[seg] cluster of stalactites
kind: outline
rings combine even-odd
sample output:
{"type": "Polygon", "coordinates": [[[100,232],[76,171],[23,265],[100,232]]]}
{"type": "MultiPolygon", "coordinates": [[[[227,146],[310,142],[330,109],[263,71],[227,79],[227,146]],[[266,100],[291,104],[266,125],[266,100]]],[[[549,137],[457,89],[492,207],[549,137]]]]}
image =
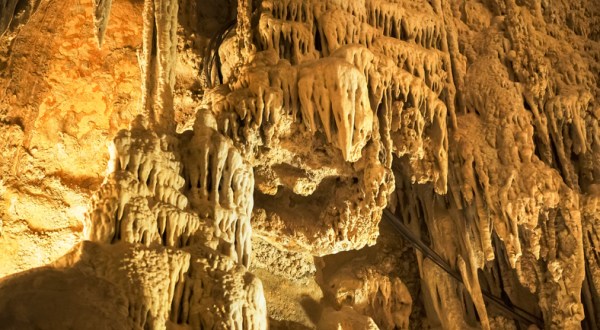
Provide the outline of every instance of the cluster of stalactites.
{"type": "MultiPolygon", "coordinates": [[[[300,120],[312,131],[321,130],[329,142],[341,149],[345,159],[354,161],[360,157],[359,149],[369,138],[368,128],[351,127],[352,122],[343,123],[340,119],[345,116],[352,118],[370,117],[382,107],[389,122],[383,125],[392,141],[390,146],[398,157],[408,156],[413,182],[434,182],[438,193],[446,193],[447,160],[446,103],[453,94],[448,89],[450,61],[448,54],[441,51],[444,47],[443,20],[430,9],[417,14],[418,5],[380,1],[358,1],[346,2],[330,1],[302,2],[287,0],[264,2],[258,28],[259,42],[262,49],[275,52],[281,60],[273,60],[268,64],[257,58],[240,80],[243,87],[260,86],[269,100],[250,102],[257,104],[274,104],[273,111],[284,113],[299,114],[300,120]],[[328,107],[333,109],[337,101],[360,104],[353,111],[360,111],[367,101],[352,98],[346,95],[368,95],[370,109],[362,113],[329,113],[328,107]],[[336,91],[347,83],[350,74],[357,83],[357,93],[341,93],[341,97],[328,94],[329,102],[318,86],[336,91]],[[328,74],[315,74],[308,85],[308,70],[331,70],[328,74]],[[352,64],[360,71],[353,73],[345,62],[352,64]],[[346,62],[330,60],[326,57],[344,58],[346,62]],[[367,94],[361,86],[366,80],[367,94]],[[282,101],[284,110],[278,111],[282,101]],[[319,49],[312,49],[312,45],[318,45],[319,49]],[[309,93],[302,94],[300,88],[309,93]],[[290,60],[291,67],[284,59],[290,60]],[[337,137],[334,132],[342,132],[337,137]]],[[[258,93],[246,89],[242,92],[234,91],[234,106],[246,99],[254,100],[258,93]]],[[[277,122],[268,121],[269,139],[274,135],[277,122]]],[[[255,123],[266,123],[258,119],[255,123]]]]}
{"type": "Polygon", "coordinates": [[[140,126],[119,132],[113,144],[109,174],[105,182],[94,197],[86,229],[86,237],[91,240],[108,243],[123,241],[131,243],[141,243],[147,246],[156,243],[179,248],[188,246],[200,240],[246,266],[250,263],[251,230],[250,217],[253,204],[253,178],[251,170],[229,139],[218,133],[200,118],[194,136],[189,143],[181,145],[184,164],[183,168],[170,149],[168,138],[158,138],[155,133],[140,126]]]}
{"type": "MultiPolygon", "coordinates": [[[[420,183],[433,182],[437,192],[441,194],[446,192],[447,161],[447,132],[446,123],[447,109],[445,103],[438,97],[442,90],[432,90],[430,86],[434,85],[431,80],[421,78],[403,69],[402,66],[382,52],[372,51],[360,45],[349,45],[337,49],[331,57],[340,57],[351,63],[363,73],[368,83],[371,103],[374,109],[382,108],[384,113],[382,124],[388,132],[392,151],[398,157],[407,156],[411,169],[412,181],[420,183]]],[[[430,64],[431,72],[435,71],[444,74],[441,68],[435,64],[430,64]]]]}
{"type": "Polygon", "coordinates": [[[86,238],[100,244],[112,257],[102,257],[95,268],[98,276],[107,279],[122,289],[133,304],[128,313],[133,324],[162,330],[167,323],[190,325],[196,327],[239,329],[266,329],[266,307],[261,282],[246,270],[250,263],[251,243],[250,213],[252,209],[253,178],[252,171],[229,140],[215,131],[209,114],[201,112],[191,139],[164,136],[160,138],[146,126],[142,117],[138,117],[130,129],[119,132],[112,146],[107,178],[92,200],[92,210],[86,220],[85,232],[86,238]],[[215,304],[224,308],[214,308],[215,304]]]}
{"type": "MultiPolygon", "coordinates": [[[[447,255],[450,261],[458,259],[457,265],[480,315],[487,314],[481,295],[477,270],[499,258],[506,260],[504,272],[514,272],[519,283],[498,283],[513,301],[518,301],[523,293],[516,288],[523,285],[537,298],[546,323],[578,324],[584,316],[579,294],[573,295],[569,292],[580,292],[584,274],[582,241],[574,234],[582,231],[577,194],[564,183],[561,177],[534,154],[533,128],[530,116],[519,102],[520,87],[509,80],[508,74],[499,61],[486,58],[472,64],[466,79],[466,106],[478,112],[463,115],[453,136],[454,148],[450,157],[454,163],[462,164],[451,172],[450,211],[426,220],[432,237],[441,251],[457,251],[457,255],[447,255]],[[470,225],[462,227],[458,233],[467,232],[450,239],[444,234],[434,235],[435,229],[441,227],[443,215],[449,224],[457,226],[467,220],[470,225]],[[454,240],[454,247],[447,246],[454,240]]],[[[482,326],[489,327],[487,316],[482,317],[482,326]]],[[[430,286],[441,286],[441,281],[430,286]]]]}
{"type": "Polygon", "coordinates": [[[423,10],[430,6],[416,5],[419,9],[401,6],[397,2],[382,0],[368,0],[366,5],[369,25],[370,24],[383,31],[384,35],[397,39],[409,41],[424,48],[431,49],[442,49],[443,39],[444,35],[443,30],[444,29],[443,18],[434,14],[432,10],[423,10]]]}
{"type": "Polygon", "coordinates": [[[207,218],[217,237],[229,243],[231,251],[227,254],[245,266],[249,266],[251,250],[251,239],[252,231],[250,221],[253,204],[254,178],[252,170],[228,137],[217,132],[215,119],[209,111],[201,109],[198,114],[198,119],[194,127],[194,134],[190,141],[182,146],[183,161],[185,165],[183,171],[187,184],[186,190],[192,208],[198,211],[203,218],[207,218]]]}
{"type": "Polygon", "coordinates": [[[131,130],[123,130],[119,132],[112,145],[109,173],[104,183],[92,200],[92,206],[85,232],[86,238],[98,242],[113,243],[119,241],[143,244],[147,246],[156,243],[173,247],[182,247],[191,244],[201,225],[201,221],[196,214],[189,211],[188,200],[180,191],[184,184],[184,180],[179,174],[181,167],[170,148],[168,139],[159,137],[138,121],[133,124],[131,130]]]}
{"type": "Polygon", "coordinates": [[[547,120],[539,120],[537,128],[540,132],[540,136],[546,146],[541,153],[542,159],[549,164],[556,162],[566,183],[571,187],[575,188],[579,187],[578,169],[571,159],[574,155],[582,158],[591,148],[593,141],[588,136],[587,123],[596,121],[588,111],[594,96],[587,89],[573,88],[563,88],[559,94],[550,98],[544,105],[544,113],[547,120]],[[553,144],[555,146],[554,151],[557,159],[553,161],[553,144]]]}
{"type": "MultiPolygon", "coordinates": [[[[373,124],[373,111],[370,104],[367,83],[363,74],[350,63],[338,58],[326,58],[309,62],[299,66],[291,66],[286,60],[278,60],[271,51],[256,55],[263,60],[255,62],[253,67],[246,68],[243,76],[238,80],[242,88],[233,91],[224,99],[213,106],[217,113],[235,112],[248,128],[262,130],[266,146],[270,145],[281,117],[291,116],[291,121],[301,121],[309,131],[315,133],[319,131],[323,132],[328,142],[340,149],[345,160],[355,162],[361,157],[361,151],[370,137],[373,124]]],[[[226,128],[234,135],[238,127],[226,128]]],[[[235,125],[235,120],[231,120],[231,125],[235,125]]]]}
{"type": "Polygon", "coordinates": [[[297,64],[309,60],[317,58],[318,56],[314,47],[314,38],[309,25],[301,22],[288,21],[275,18],[266,13],[263,13],[260,20],[259,30],[260,36],[260,41],[264,49],[274,49],[281,58],[288,58],[292,63],[297,64]]]}

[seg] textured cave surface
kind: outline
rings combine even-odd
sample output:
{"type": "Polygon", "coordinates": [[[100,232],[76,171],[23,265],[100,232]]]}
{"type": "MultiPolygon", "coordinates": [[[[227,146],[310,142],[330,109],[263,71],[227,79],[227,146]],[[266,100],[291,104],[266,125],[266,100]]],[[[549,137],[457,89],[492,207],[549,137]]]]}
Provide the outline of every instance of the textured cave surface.
{"type": "Polygon", "coordinates": [[[600,329],[600,2],[594,0],[173,0],[0,0],[0,329],[600,329]]]}

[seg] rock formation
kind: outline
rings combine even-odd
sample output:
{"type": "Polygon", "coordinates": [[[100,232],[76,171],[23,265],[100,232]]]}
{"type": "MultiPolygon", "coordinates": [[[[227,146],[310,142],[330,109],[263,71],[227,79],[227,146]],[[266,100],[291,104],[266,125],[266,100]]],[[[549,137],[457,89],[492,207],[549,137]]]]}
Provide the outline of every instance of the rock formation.
{"type": "Polygon", "coordinates": [[[463,0],[246,0],[213,2],[157,0],[136,1],[84,0],[82,7],[69,0],[61,7],[50,1],[5,1],[0,4],[0,78],[0,135],[7,144],[0,151],[9,162],[0,165],[0,238],[22,264],[0,267],[9,276],[0,281],[0,323],[15,327],[215,328],[441,329],[594,328],[600,327],[600,6],[593,0],[463,0]],[[28,246],[50,246],[42,262],[12,250],[15,245],[34,240],[28,246]],[[34,32],[56,28],[44,15],[64,15],[70,5],[77,14],[60,32],[34,32]],[[34,58],[26,43],[39,44],[46,35],[58,36],[34,58]],[[85,12],[89,35],[72,37],[85,12]],[[64,305],[69,312],[51,312],[56,304],[64,305]],[[74,73],[56,76],[80,63],[74,73]],[[24,52],[34,65],[18,59],[24,52]],[[110,141],[107,154],[97,150],[110,141]],[[39,83],[39,91],[24,88],[39,83]]]}
{"type": "Polygon", "coordinates": [[[20,25],[25,23],[40,4],[41,0],[3,0],[0,4],[0,36],[4,35],[7,31],[11,32],[18,28],[20,25]]]}

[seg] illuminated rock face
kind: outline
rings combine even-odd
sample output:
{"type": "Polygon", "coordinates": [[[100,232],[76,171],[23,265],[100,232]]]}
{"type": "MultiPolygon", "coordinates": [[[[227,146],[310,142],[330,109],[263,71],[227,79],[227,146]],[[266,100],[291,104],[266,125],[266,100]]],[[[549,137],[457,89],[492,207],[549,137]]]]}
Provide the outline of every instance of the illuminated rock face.
{"type": "Polygon", "coordinates": [[[89,295],[69,297],[70,307],[75,314],[89,314],[92,308],[104,300],[118,299],[113,311],[107,307],[103,308],[107,313],[118,312],[119,323],[125,328],[165,329],[178,324],[211,329],[267,329],[266,306],[261,281],[246,270],[250,262],[251,217],[253,177],[251,171],[225,137],[211,132],[210,121],[202,117],[198,125],[202,143],[190,143],[198,140],[193,136],[185,150],[188,166],[182,166],[173,150],[178,144],[177,137],[159,136],[145,126],[144,117],[137,117],[129,130],[121,130],[115,139],[106,180],[92,199],[91,210],[85,221],[85,241],[53,265],[21,274],[3,282],[0,291],[6,292],[2,317],[8,326],[37,327],[49,322],[57,327],[87,327],[85,318],[55,320],[51,314],[28,316],[23,320],[9,315],[27,307],[20,305],[29,299],[38,300],[37,308],[45,309],[57,301],[53,294],[71,290],[93,290],[89,295]],[[40,282],[36,290],[51,293],[30,297],[22,281],[40,282]],[[189,168],[192,185],[184,190],[185,181],[181,175],[182,167],[189,168]],[[106,297],[94,291],[94,280],[108,287],[106,297]],[[207,189],[207,179],[221,189],[207,189]],[[215,161],[202,161],[202,155],[215,161]],[[191,202],[182,192],[189,192],[191,202]],[[65,283],[75,283],[71,289],[65,283]],[[204,139],[208,132],[213,138],[204,139]]]}
{"type": "Polygon", "coordinates": [[[258,22],[255,31],[256,49],[247,59],[239,60],[235,70],[237,35],[224,42],[219,52],[228,69],[223,72],[226,85],[206,92],[204,103],[217,115],[221,132],[231,137],[255,169],[256,189],[253,222],[256,234],[282,249],[321,256],[375,244],[382,212],[394,187],[394,178],[391,170],[393,156],[402,157],[408,161],[410,178],[416,183],[432,183],[439,194],[447,190],[448,159],[447,116],[454,111],[454,89],[442,18],[426,3],[430,13],[424,16],[425,27],[416,22],[411,8],[387,12],[393,6],[380,2],[265,1],[256,9],[258,22]]]}
{"type": "MultiPolygon", "coordinates": [[[[126,128],[138,112],[140,93],[140,73],[135,48],[139,45],[142,33],[141,18],[134,14],[142,9],[138,3],[125,1],[113,4],[111,22],[106,31],[113,36],[104,42],[102,50],[98,48],[93,32],[92,0],[76,1],[67,0],[59,2],[39,1],[38,9],[24,26],[6,31],[0,43],[0,138],[3,142],[0,152],[0,217],[3,223],[1,249],[16,252],[0,253],[0,276],[47,264],[66,253],[82,238],[83,222],[91,195],[102,184],[109,157],[107,146],[120,129],[126,128]]],[[[20,18],[14,17],[13,22],[25,22],[20,18]]]]}
{"type": "MultiPolygon", "coordinates": [[[[50,327],[61,328],[92,328],[103,325],[134,329],[163,329],[177,327],[216,329],[267,329],[267,311],[261,281],[247,271],[251,258],[251,216],[254,182],[252,170],[229,139],[217,132],[214,114],[199,110],[197,123],[189,134],[177,135],[173,129],[173,96],[174,74],[170,71],[176,61],[175,45],[178,38],[174,32],[177,25],[177,3],[148,1],[145,5],[144,43],[142,59],[144,77],[142,95],[145,111],[131,122],[130,129],[118,131],[112,145],[105,180],[91,199],[90,208],[84,220],[84,240],[59,260],[48,266],[19,274],[2,282],[0,289],[3,293],[1,318],[5,327],[25,328],[50,327]],[[67,310],[77,317],[45,312],[36,314],[24,304],[30,299],[36,300],[36,309],[54,310],[60,295],[64,296],[67,310]],[[35,282],[36,293],[31,296],[27,282],[35,282]],[[92,315],[101,302],[110,304],[100,308],[100,313],[92,315]],[[87,294],[76,295],[80,290],[87,294]]],[[[100,33],[106,26],[111,3],[94,2],[97,7],[95,22],[100,33]]],[[[103,39],[101,33],[97,35],[99,45],[103,39]]]]}
{"type": "Polygon", "coordinates": [[[283,0],[205,2],[162,0],[126,1],[93,0],[65,2],[11,0],[0,2],[0,83],[0,154],[10,161],[0,163],[0,207],[1,275],[50,264],[0,281],[0,324],[87,328],[91,323],[126,328],[263,328],[296,323],[306,327],[374,329],[437,327],[450,329],[517,328],[537,319],[547,328],[597,328],[600,323],[600,178],[600,7],[593,0],[563,1],[283,0]],[[463,285],[421,252],[414,255],[381,219],[384,208],[389,208],[462,279],[463,285]],[[529,312],[529,321],[489,304],[489,294],[529,312]],[[238,23],[223,36],[212,35],[232,18],[238,23]],[[76,315],[42,312],[59,303],[76,315]],[[317,284],[322,292],[294,299],[317,284]],[[214,49],[205,48],[213,37],[224,41],[214,49]],[[256,266],[252,261],[253,243],[258,251],[256,266]],[[263,286],[254,271],[271,281],[263,286]],[[270,290],[291,293],[278,299],[270,290]]]}

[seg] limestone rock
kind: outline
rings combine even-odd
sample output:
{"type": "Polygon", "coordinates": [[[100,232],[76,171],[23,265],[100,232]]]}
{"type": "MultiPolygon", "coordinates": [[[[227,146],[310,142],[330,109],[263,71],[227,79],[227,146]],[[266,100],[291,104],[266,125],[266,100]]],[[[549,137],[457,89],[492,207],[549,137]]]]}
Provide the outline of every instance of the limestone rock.
{"type": "Polygon", "coordinates": [[[600,172],[600,7],[595,0],[463,0],[226,0],[216,1],[0,0],[0,199],[0,276],[43,265],[47,266],[0,280],[0,324],[11,327],[172,329],[191,328],[442,328],[447,329],[600,328],[599,184],[600,172]],[[386,207],[407,226],[401,236],[419,248],[415,254],[380,220],[386,207]],[[104,146],[115,136],[108,154],[104,146]],[[265,286],[248,268],[266,280],[265,286]]]}
{"type": "MultiPolygon", "coordinates": [[[[41,1],[26,21],[15,18],[19,23],[19,29],[10,29],[0,39],[0,138],[3,142],[0,153],[0,181],[3,181],[0,196],[0,217],[4,222],[0,258],[0,277],[47,264],[63,255],[82,239],[83,223],[91,195],[102,183],[109,157],[107,145],[119,130],[127,127],[136,114],[140,95],[140,77],[135,50],[142,33],[141,18],[136,15],[141,9],[138,3],[128,1],[113,3],[108,33],[120,32],[104,40],[104,47],[99,50],[93,35],[93,4],[91,0],[41,1]]],[[[23,0],[17,10],[24,13],[28,7],[23,0]]]]}
{"type": "Polygon", "coordinates": [[[215,236],[229,243],[231,251],[228,255],[248,268],[250,261],[252,228],[250,224],[250,220],[253,203],[254,178],[248,163],[244,161],[239,152],[230,140],[216,131],[216,121],[210,112],[199,110],[198,119],[194,128],[194,136],[188,141],[182,142],[182,156],[184,164],[183,174],[187,183],[186,192],[189,199],[191,208],[207,219],[205,225],[213,228],[215,236]]]}
{"type": "Polygon", "coordinates": [[[340,310],[338,311],[331,308],[325,311],[318,325],[317,329],[329,330],[350,329],[362,329],[375,330],[379,329],[375,323],[370,317],[362,315],[353,310],[352,307],[345,306],[340,310]]]}
{"type": "Polygon", "coordinates": [[[328,294],[334,297],[335,301],[338,306],[350,306],[359,313],[365,315],[370,316],[381,329],[408,329],[409,323],[409,315],[411,311],[412,299],[406,287],[399,278],[389,277],[380,273],[376,270],[372,268],[354,268],[350,267],[340,269],[337,273],[330,278],[328,283],[323,286],[329,290],[328,294]]]}

